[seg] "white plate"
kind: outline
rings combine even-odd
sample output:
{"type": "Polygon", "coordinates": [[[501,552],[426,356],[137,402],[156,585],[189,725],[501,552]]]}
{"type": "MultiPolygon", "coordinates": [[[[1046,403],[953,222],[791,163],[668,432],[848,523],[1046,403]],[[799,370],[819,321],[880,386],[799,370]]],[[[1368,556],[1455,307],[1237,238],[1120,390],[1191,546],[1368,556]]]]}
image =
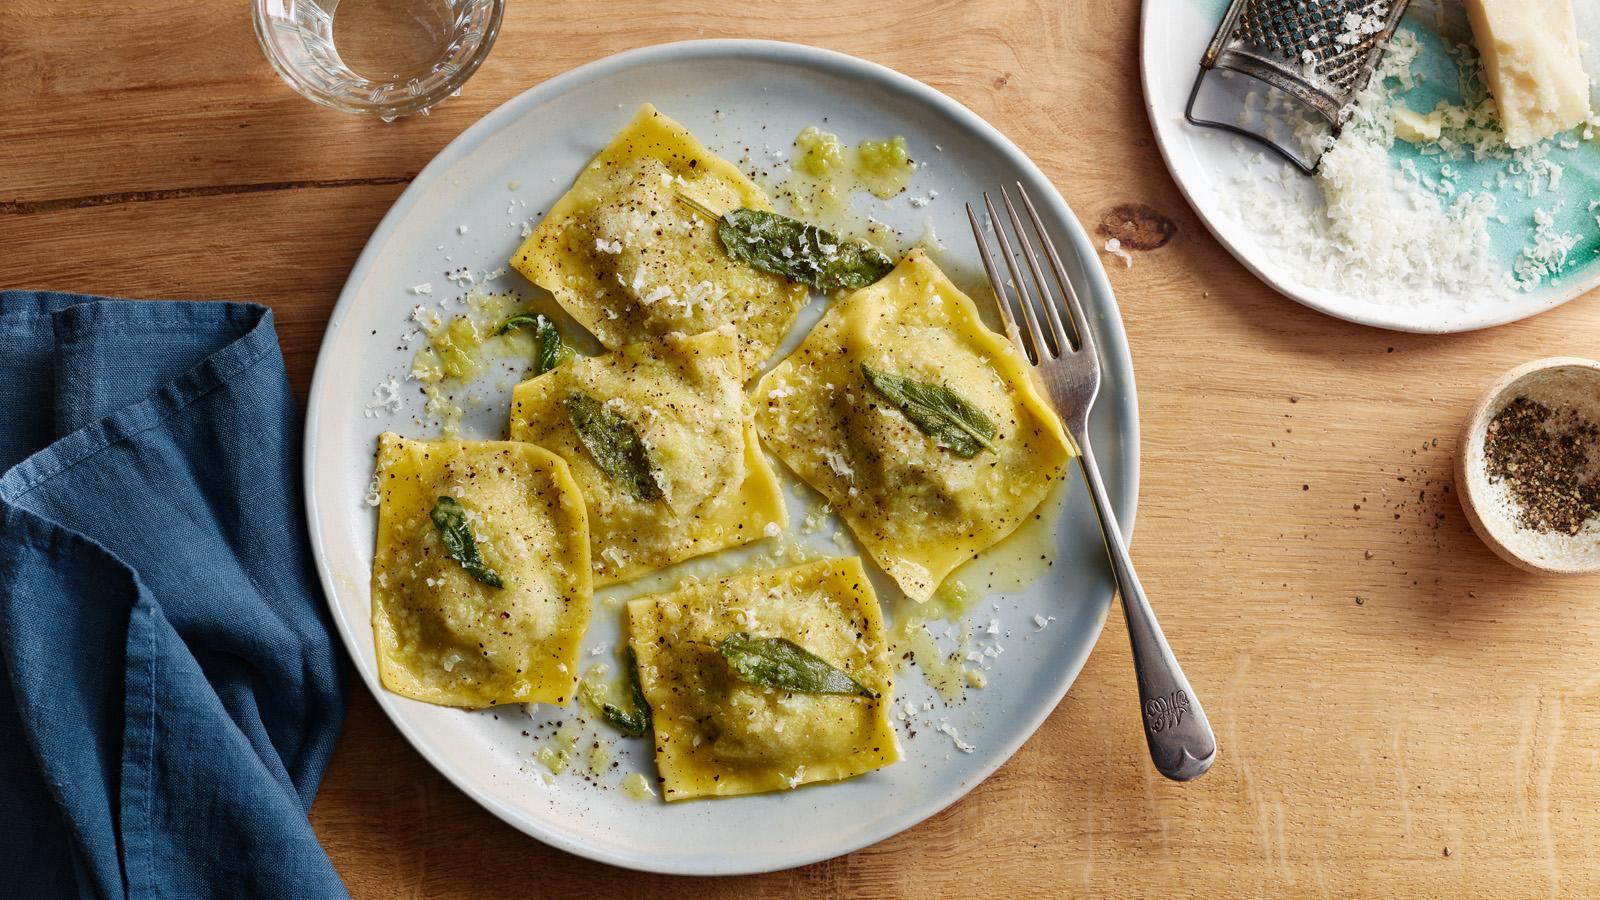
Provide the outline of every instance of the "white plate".
{"type": "MultiPolygon", "coordinates": [[[[1311,284],[1275,257],[1218,197],[1247,172],[1247,158],[1260,149],[1275,168],[1280,161],[1260,145],[1246,141],[1247,153],[1236,150],[1234,136],[1219,130],[1194,126],[1184,119],[1184,109],[1204,51],[1221,20],[1228,0],[1143,0],[1141,30],[1141,72],[1147,109],[1161,153],[1179,188],[1211,232],[1242,264],[1274,289],[1305,305],[1341,319],[1394,330],[1433,333],[1465,331],[1518,320],[1553,308],[1600,285],[1600,231],[1587,201],[1600,194],[1600,141],[1586,141],[1573,150],[1553,150],[1550,157],[1567,168],[1559,198],[1567,204],[1560,225],[1583,238],[1559,277],[1548,278],[1532,291],[1505,296],[1479,292],[1420,305],[1396,296],[1359,297],[1311,284]]],[[[1415,67],[1425,78],[1407,98],[1413,109],[1430,109],[1438,98],[1457,100],[1454,69],[1438,40],[1441,30],[1456,41],[1470,40],[1459,4],[1445,2],[1441,18],[1414,1],[1401,25],[1422,39],[1425,50],[1415,67]]],[[[1491,190],[1506,221],[1490,223],[1492,254],[1505,269],[1532,236],[1534,208],[1549,205],[1556,192],[1532,199],[1511,184],[1491,190]]],[[[1600,71],[1600,0],[1574,0],[1578,29],[1586,44],[1585,65],[1590,74],[1600,71]]],[[[1409,146],[1397,140],[1391,160],[1411,159],[1426,176],[1437,176],[1441,157],[1419,157],[1409,146]]],[[[1465,189],[1493,176],[1494,163],[1452,163],[1466,172],[1460,182],[1465,189]]],[[[1313,215],[1318,193],[1306,178],[1300,191],[1290,194],[1305,215],[1313,215]]],[[[1600,110],[1600,86],[1596,86],[1595,108],[1600,110]]]]}
{"type": "MultiPolygon", "coordinates": [[[[414,304],[440,301],[446,269],[464,265],[481,272],[501,267],[519,242],[518,224],[547,210],[586,162],[643,102],[653,102],[729,159],[788,147],[801,127],[822,122],[848,140],[902,134],[922,164],[909,194],[941,193],[925,208],[912,208],[905,194],[874,214],[916,236],[929,219],[951,247],[945,257],[959,283],[972,284],[980,271],[960,200],[1017,180],[1035,196],[1094,321],[1107,375],[1091,428],[1124,529],[1131,529],[1137,486],[1137,413],[1130,357],[1111,289],[1083,230],[1047,179],[1013,144],[967,109],[906,76],[848,56],[790,44],[750,41],[702,41],[645,48],[602,60],[544,83],[512,100],[468,129],[423,170],[380,224],[353,270],[331,318],[313,380],[306,429],[306,498],[314,548],[335,621],[365,683],[404,736],[451,781],[508,823],[558,848],[612,864],[672,873],[748,873],[795,866],[845,853],[889,837],[948,806],[994,771],[1029,737],[1058,703],[1087,657],[1102,627],[1113,589],[1082,481],[1074,477],[1053,539],[1057,555],[1051,574],[1015,596],[996,596],[971,612],[979,631],[998,618],[1003,633],[979,642],[1005,646],[989,673],[989,686],[946,710],[913,669],[898,678],[899,697],[917,705],[917,737],[903,740],[906,761],[855,780],[779,794],[672,804],[636,801],[567,773],[547,784],[524,731],[577,712],[540,707],[532,719],[518,706],[477,713],[431,706],[388,693],[377,682],[370,619],[369,573],[374,541],[375,511],[365,503],[377,435],[386,428],[421,437],[412,406],[396,416],[366,414],[372,388],[389,375],[404,377],[413,347],[398,340],[414,304]],[[965,753],[935,727],[942,717],[976,748],[965,753]],[[408,292],[423,281],[435,286],[431,297],[408,292]],[[1038,631],[1034,615],[1055,618],[1038,631]]],[[[587,647],[613,647],[619,634],[620,613],[599,602],[587,647]]],[[[619,774],[639,770],[655,778],[646,741],[618,740],[619,774]]],[[[499,397],[472,423],[480,437],[501,437],[507,397],[499,397]]],[[[513,274],[498,281],[531,294],[536,290],[513,274]]],[[[814,303],[793,339],[819,314],[814,303]]],[[[1132,709],[1125,727],[1138,728],[1132,709]]]]}

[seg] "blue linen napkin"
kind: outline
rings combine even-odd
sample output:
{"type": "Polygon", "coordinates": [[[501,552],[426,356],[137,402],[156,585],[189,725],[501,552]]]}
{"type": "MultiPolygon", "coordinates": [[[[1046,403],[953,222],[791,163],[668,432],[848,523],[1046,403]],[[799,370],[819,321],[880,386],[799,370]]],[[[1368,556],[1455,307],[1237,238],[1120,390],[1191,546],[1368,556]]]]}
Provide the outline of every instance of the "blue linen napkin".
{"type": "Polygon", "coordinates": [[[268,309],[249,304],[127,301],[57,293],[0,291],[0,662],[0,895],[39,897],[343,896],[346,892],[305,818],[343,721],[343,668],[312,566],[301,503],[299,423],[268,309]]]}

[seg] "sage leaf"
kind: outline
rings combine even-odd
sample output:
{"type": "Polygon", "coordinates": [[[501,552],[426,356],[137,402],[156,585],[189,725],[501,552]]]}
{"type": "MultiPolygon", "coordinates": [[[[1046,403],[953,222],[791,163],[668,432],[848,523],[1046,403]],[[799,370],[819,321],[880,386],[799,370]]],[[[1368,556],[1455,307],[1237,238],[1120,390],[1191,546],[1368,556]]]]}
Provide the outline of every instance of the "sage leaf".
{"type": "Polygon", "coordinates": [[[559,332],[551,321],[542,314],[519,314],[509,318],[496,329],[494,336],[502,336],[517,328],[524,327],[533,327],[536,346],[534,365],[534,375],[541,375],[559,366],[566,355],[566,350],[559,332]]]}
{"type": "Polygon", "coordinates": [[[877,281],[894,268],[893,261],[878,249],[858,241],[841,239],[827,230],[769,211],[739,208],[721,214],[690,198],[680,195],[683,201],[717,223],[718,237],[730,256],[765,272],[806,284],[824,293],[864,287],[877,281]]]}
{"type": "Polygon", "coordinates": [[[663,495],[647,450],[634,428],[606,403],[574,390],[565,397],[564,406],[581,443],[599,468],[611,482],[642,502],[649,502],[661,499],[663,495]]]}
{"type": "Polygon", "coordinates": [[[794,642],[782,637],[757,639],[745,632],[734,632],[724,638],[716,645],[735,677],[744,682],[806,693],[848,694],[877,699],[879,695],[850,676],[794,642]]]}
{"type": "Polygon", "coordinates": [[[598,704],[605,719],[626,735],[632,737],[642,736],[651,727],[652,721],[651,709],[644,695],[638,672],[638,665],[635,652],[630,644],[627,648],[627,661],[630,686],[632,711],[625,710],[615,704],[605,703],[598,704]]]}
{"type": "Polygon", "coordinates": [[[505,587],[502,578],[487,565],[482,557],[468,521],[465,507],[451,497],[440,496],[430,515],[450,556],[458,562],[468,574],[478,581],[497,589],[505,587]]]}
{"type": "Polygon", "coordinates": [[[940,385],[921,382],[883,372],[863,363],[860,368],[867,382],[898,409],[925,434],[960,458],[972,458],[982,449],[996,450],[993,440],[998,428],[981,410],[954,392],[940,385]]]}

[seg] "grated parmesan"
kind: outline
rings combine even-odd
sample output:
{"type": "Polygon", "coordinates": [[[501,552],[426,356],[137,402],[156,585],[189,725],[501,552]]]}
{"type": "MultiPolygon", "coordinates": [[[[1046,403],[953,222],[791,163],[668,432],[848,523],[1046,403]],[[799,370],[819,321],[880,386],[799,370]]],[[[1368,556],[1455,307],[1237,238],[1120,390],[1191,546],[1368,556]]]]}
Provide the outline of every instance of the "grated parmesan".
{"type": "MultiPolygon", "coordinates": [[[[1552,210],[1538,209],[1533,214],[1535,229],[1532,243],[1523,248],[1513,267],[1513,278],[1517,287],[1525,291],[1531,291],[1548,276],[1558,273],[1566,263],[1569,255],[1579,242],[1579,236],[1569,232],[1558,232],[1555,227],[1554,216],[1552,210]]],[[[1554,208],[1559,211],[1559,204],[1554,208]]]]}
{"type": "Polygon", "coordinates": [[[962,752],[969,754],[975,752],[976,747],[961,738],[958,729],[949,722],[948,718],[941,717],[935,727],[937,731],[950,737],[956,748],[962,752]]]}
{"type": "MultiPolygon", "coordinates": [[[[1326,147],[1313,182],[1318,194],[1309,198],[1295,170],[1285,165],[1275,171],[1257,156],[1219,199],[1232,217],[1249,228],[1269,257],[1309,286],[1361,298],[1417,304],[1464,296],[1506,293],[1505,275],[1493,265],[1488,224],[1495,213],[1495,198],[1491,194],[1425,185],[1409,159],[1396,170],[1388,156],[1396,139],[1394,109],[1399,94],[1415,82],[1410,69],[1423,49],[1414,35],[1400,31],[1389,42],[1377,72],[1352,103],[1341,135],[1331,142],[1306,119],[1291,123],[1292,133],[1311,150],[1326,147]]],[[[1283,95],[1273,91],[1266,104],[1271,111],[1287,115],[1296,110],[1283,95]]],[[[1377,3],[1366,20],[1346,22],[1342,37],[1366,35],[1377,3]]],[[[1471,124],[1458,108],[1444,112],[1447,127],[1471,124]]]]}
{"type": "Polygon", "coordinates": [[[385,380],[374,386],[372,393],[372,398],[365,406],[365,417],[374,418],[386,414],[391,415],[401,410],[402,400],[399,383],[394,375],[388,375],[385,380]]]}

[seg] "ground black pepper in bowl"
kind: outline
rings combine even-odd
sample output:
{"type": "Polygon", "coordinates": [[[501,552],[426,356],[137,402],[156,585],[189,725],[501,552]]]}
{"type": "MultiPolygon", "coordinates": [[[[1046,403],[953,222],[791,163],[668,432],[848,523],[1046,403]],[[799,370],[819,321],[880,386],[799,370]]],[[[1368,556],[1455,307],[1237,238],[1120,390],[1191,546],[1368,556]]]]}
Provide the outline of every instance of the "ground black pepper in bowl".
{"type": "Polygon", "coordinates": [[[1541,533],[1577,534],[1590,519],[1600,519],[1600,425],[1569,408],[1553,408],[1522,395],[1509,402],[1489,421],[1483,443],[1488,480],[1505,483],[1517,507],[1517,525],[1541,533]]]}

